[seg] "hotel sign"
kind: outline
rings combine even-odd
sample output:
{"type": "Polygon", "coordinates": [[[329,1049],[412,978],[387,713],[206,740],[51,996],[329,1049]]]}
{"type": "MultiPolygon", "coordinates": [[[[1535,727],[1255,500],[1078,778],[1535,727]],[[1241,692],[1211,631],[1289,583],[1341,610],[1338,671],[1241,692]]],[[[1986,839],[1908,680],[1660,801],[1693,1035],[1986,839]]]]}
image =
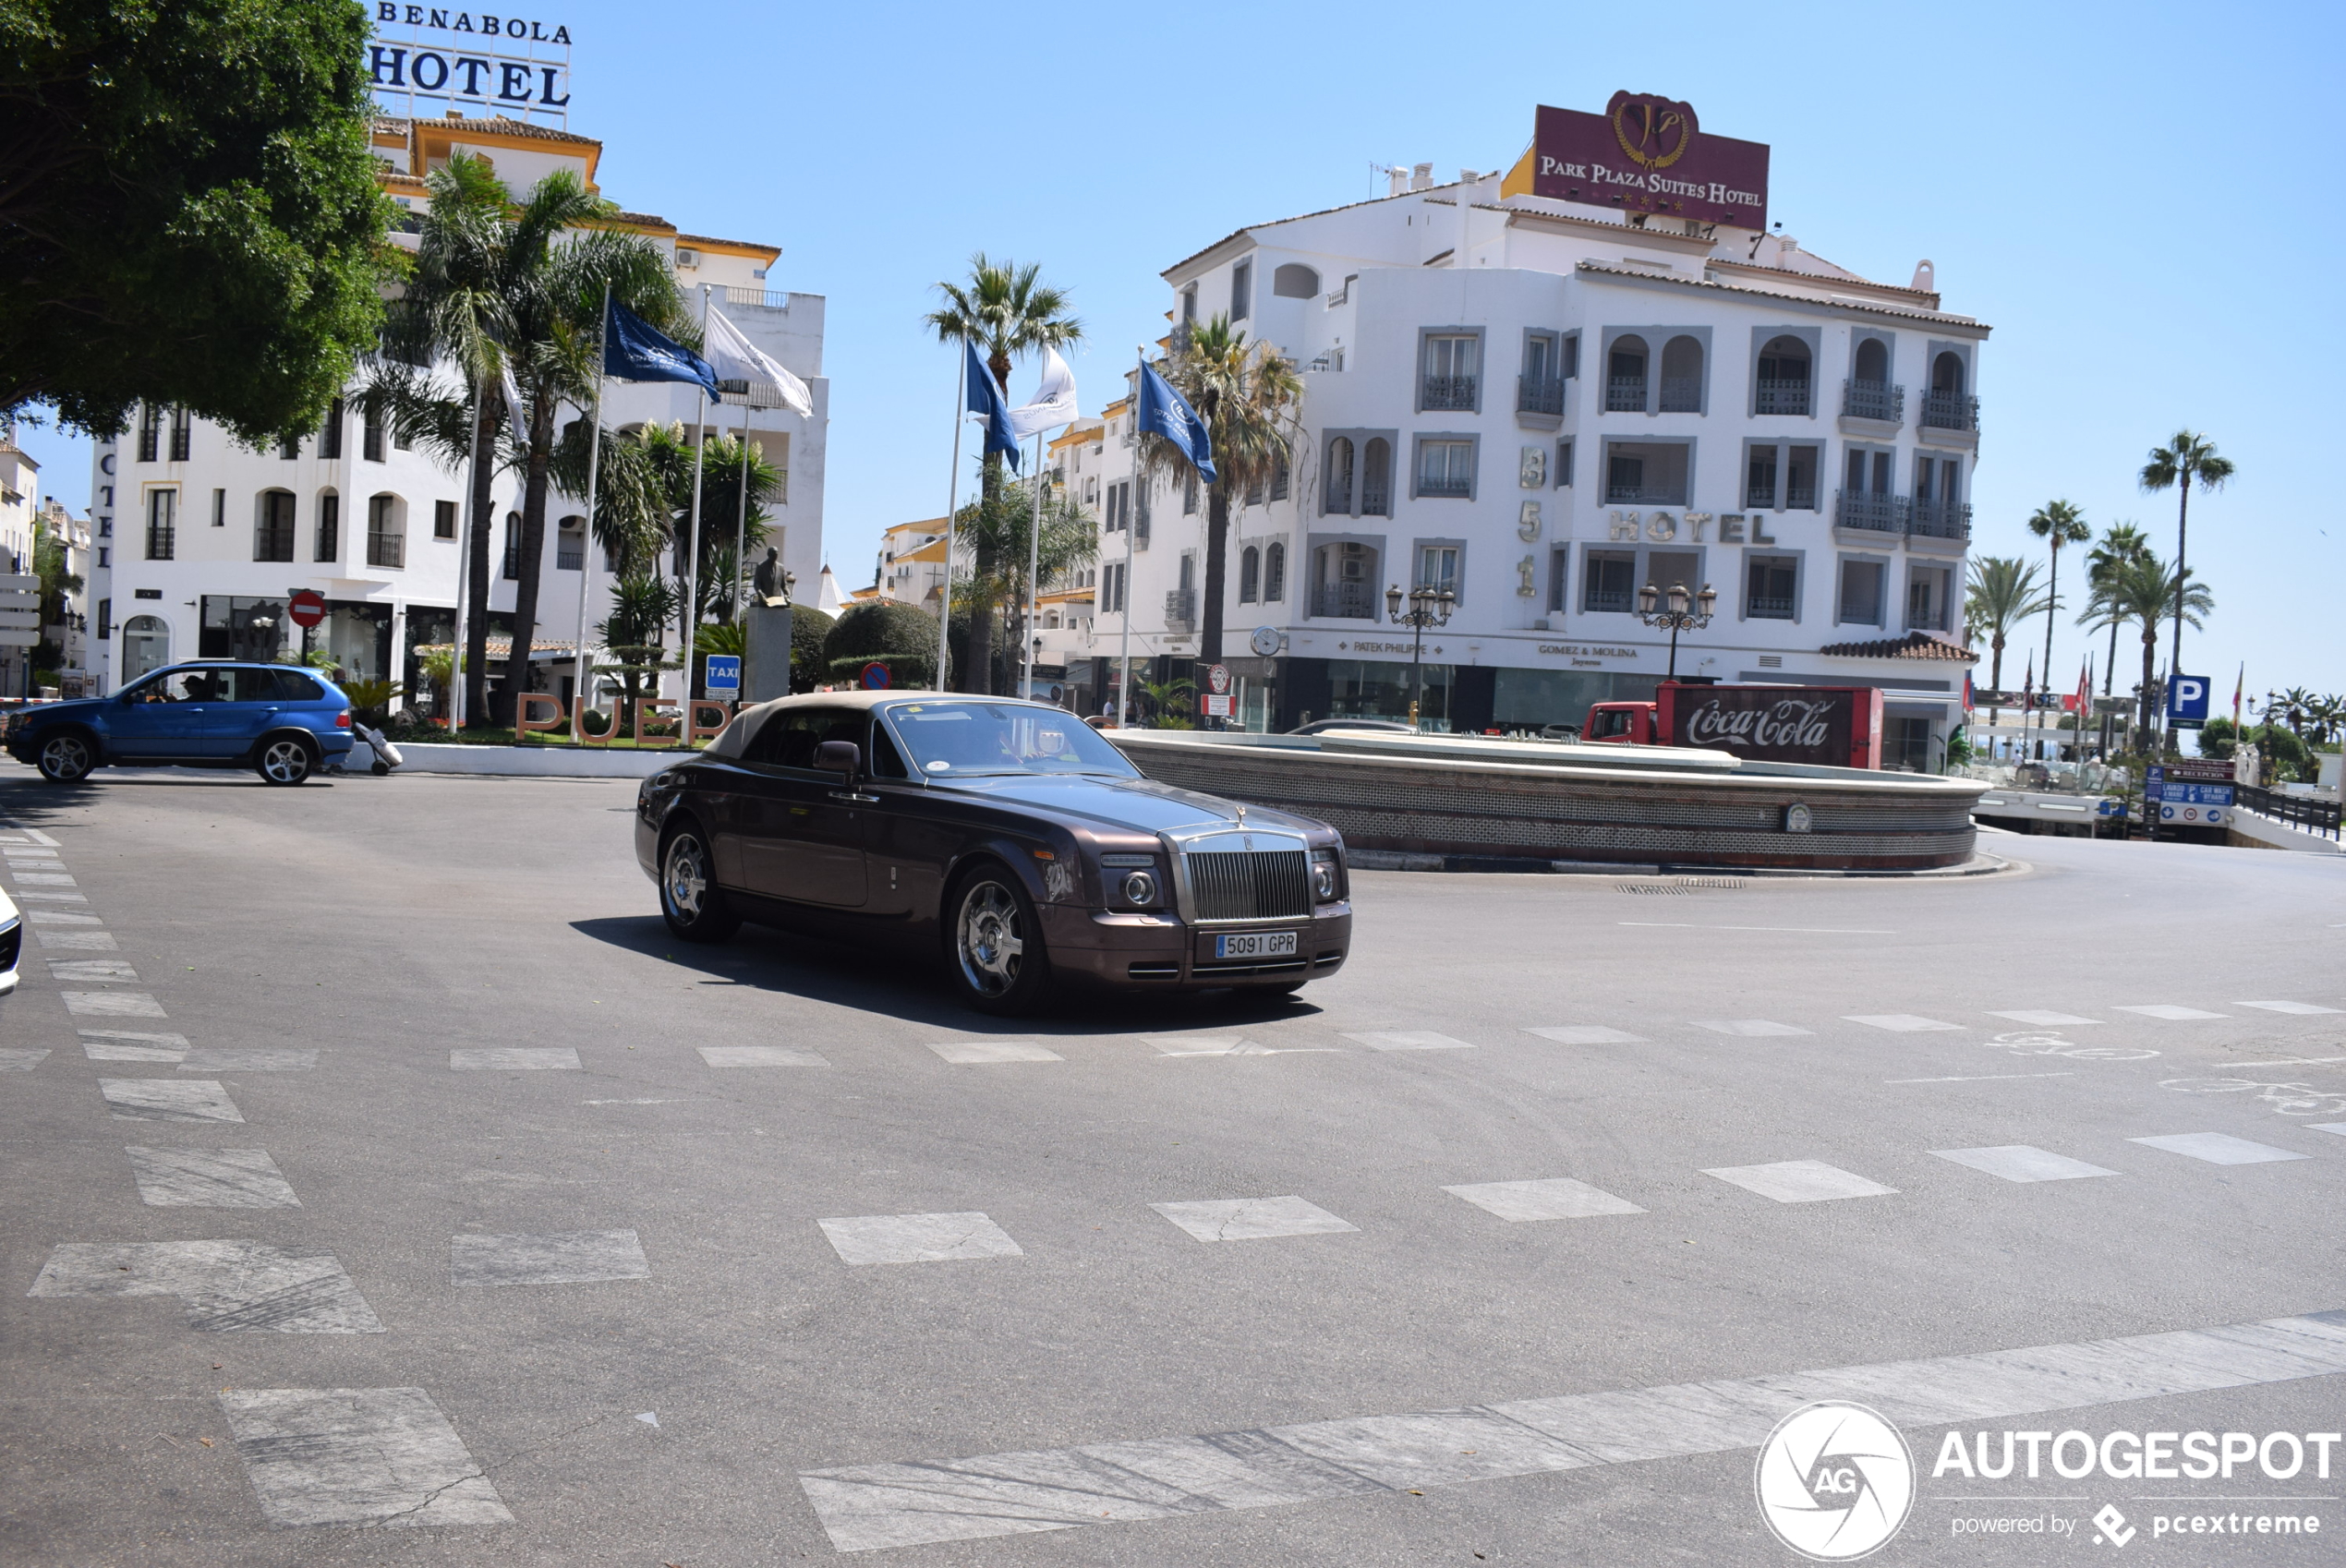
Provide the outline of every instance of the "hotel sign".
{"type": "Polygon", "coordinates": [[[1767,228],[1768,146],[1701,132],[1692,105],[1651,95],[1618,91],[1602,115],[1541,105],[1536,112],[1532,194],[1545,198],[1761,230],[1767,228]]]}
{"type": "Polygon", "coordinates": [[[414,116],[421,101],[428,114],[442,107],[502,115],[518,120],[563,127],[570,100],[571,38],[566,26],[531,18],[375,0],[375,35],[368,47],[367,66],[379,105],[388,112],[414,116]]]}

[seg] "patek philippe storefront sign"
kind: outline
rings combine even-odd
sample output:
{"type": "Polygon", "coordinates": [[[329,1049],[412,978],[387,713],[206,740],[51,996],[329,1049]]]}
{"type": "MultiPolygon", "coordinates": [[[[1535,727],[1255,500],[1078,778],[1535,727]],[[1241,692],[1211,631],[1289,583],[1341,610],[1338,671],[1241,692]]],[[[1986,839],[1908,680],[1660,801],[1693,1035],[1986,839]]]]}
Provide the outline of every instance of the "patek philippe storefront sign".
{"type": "Polygon", "coordinates": [[[1615,92],[1602,115],[1541,105],[1536,113],[1533,193],[1540,197],[1759,230],[1767,228],[1768,145],[1703,133],[1692,105],[1653,94],[1615,92]]]}
{"type": "Polygon", "coordinates": [[[453,109],[502,115],[533,123],[565,127],[569,102],[572,39],[566,25],[537,18],[375,0],[375,33],[368,47],[367,62],[378,104],[387,112],[410,116],[453,109]]]}

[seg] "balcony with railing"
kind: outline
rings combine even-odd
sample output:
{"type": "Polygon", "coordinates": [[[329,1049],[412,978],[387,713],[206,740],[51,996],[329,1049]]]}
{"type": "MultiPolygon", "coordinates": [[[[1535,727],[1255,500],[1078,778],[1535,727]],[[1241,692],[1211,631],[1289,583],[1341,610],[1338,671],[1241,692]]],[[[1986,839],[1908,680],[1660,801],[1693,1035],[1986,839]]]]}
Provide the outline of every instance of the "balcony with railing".
{"type": "Polygon", "coordinates": [[[1426,375],[1421,381],[1420,402],[1421,408],[1427,411],[1474,411],[1477,405],[1478,377],[1473,375],[1426,375]]]}
{"type": "Polygon", "coordinates": [[[1754,597],[1749,599],[1747,613],[1749,619],[1769,619],[1794,620],[1794,600],[1789,597],[1754,597]]]}
{"type": "Polygon", "coordinates": [[[405,537],[403,534],[369,532],[367,540],[367,562],[371,568],[404,569],[404,550],[405,537]]]}
{"type": "Polygon", "coordinates": [[[1605,407],[1608,412],[1641,413],[1645,411],[1647,397],[1647,379],[1642,376],[1613,376],[1608,378],[1605,407]]]}
{"type": "Polygon", "coordinates": [[[1566,383],[1562,378],[1524,375],[1518,377],[1518,413],[1558,416],[1562,416],[1566,383]]]}
{"type": "Polygon", "coordinates": [[[1165,598],[1165,618],[1168,627],[1186,627],[1194,623],[1196,617],[1197,592],[1192,588],[1177,588],[1167,592],[1165,598]]]}
{"type": "Polygon", "coordinates": [[[1837,527],[1894,537],[1905,533],[1905,505],[1902,499],[1891,495],[1844,490],[1836,492],[1834,521],[1837,527]]]}
{"type": "Polygon", "coordinates": [[[1468,499],[1471,493],[1471,484],[1469,476],[1420,472],[1417,493],[1421,498],[1448,499],[1468,499]]]}
{"type": "Polygon", "coordinates": [[[1970,503],[1916,500],[1911,503],[1906,530],[1909,536],[1966,541],[1970,536],[1970,503]]]}
{"type": "Polygon", "coordinates": [[[1817,511],[1817,491],[1812,482],[1804,482],[1796,478],[1787,482],[1784,505],[1789,511],[1817,511]]]}
{"type": "Polygon", "coordinates": [[[1584,596],[1584,611],[1591,613],[1626,613],[1632,609],[1632,594],[1627,589],[1614,590],[1590,588],[1584,596]]]}
{"type": "Polygon", "coordinates": [[[1977,430],[1977,400],[1976,396],[1933,390],[1924,395],[1920,423],[1923,428],[1949,430],[1976,434],[1977,430]]]}
{"type": "Polygon", "coordinates": [[[1684,505],[1686,493],[1683,486],[1621,482],[1608,482],[1605,490],[1606,504],[1684,505]]]}
{"type": "Polygon", "coordinates": [[[1665,377],[1661,380],[1659,393],[1659,411],[1663,413],[1701,413],[1702,382],[1699,377],[1665,377]]]}
{"type": "Polygon", "coordinates": [[[1379,617],[1374,595],[1368,584],[1350,582],[1334,582],[1318,584],[1313,589],[1312,613],[1314,617],[1374,621],[1379,617]]]}
{"type": "Polygon", "coordinates": [[[788,308],[789,297],[787,292],[772,292],[761,286],[745,286],[726,285],[720,290],[726,304],[784,311],[788,308]]]}
{"type": "Polygon", "coordinates": [[[1757,384],[1755,413],[1760,415],[1808,416],[1811,411],[1811,387],[1808,380],[1760,380],[1757,384]]]}
{"type": "Polygon", "coordinates": [[[1860,418],[1894,424],[1903,422],[1905,387],[1884,381],[1851,379],[1844,380],[1842,413],[1844,417],[1860,418]]]}

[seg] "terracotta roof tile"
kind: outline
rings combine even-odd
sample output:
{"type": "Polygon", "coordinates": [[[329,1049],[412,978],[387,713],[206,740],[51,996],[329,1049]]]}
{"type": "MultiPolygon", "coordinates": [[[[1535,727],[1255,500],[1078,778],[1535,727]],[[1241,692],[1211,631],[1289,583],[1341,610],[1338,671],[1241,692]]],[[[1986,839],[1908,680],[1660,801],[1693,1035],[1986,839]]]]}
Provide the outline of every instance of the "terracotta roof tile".
{"type": "Polygon", "coordinates": [[[1917,630],[1903,638],[1829,645],[1819,648],[1820,655],[1834,657],[1903,659],[1977,663],[1979,655],[1917,630]]]}

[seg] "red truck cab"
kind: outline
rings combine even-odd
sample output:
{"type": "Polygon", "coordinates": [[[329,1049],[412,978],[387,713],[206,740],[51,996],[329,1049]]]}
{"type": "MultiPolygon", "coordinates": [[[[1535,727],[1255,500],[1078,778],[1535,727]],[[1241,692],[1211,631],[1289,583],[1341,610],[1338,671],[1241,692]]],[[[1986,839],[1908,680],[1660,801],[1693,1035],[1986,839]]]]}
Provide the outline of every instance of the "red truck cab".
{"type": "Polygon", "coordinates": [[[1748,759],[1865,768],[1880,767],[1883,700],[1880,688],[1716,684],[1663,681],[1653,701],[1599,703],[1589,709],[1580,736],[1584,742],[1694,747],[1725,751],[1748,759]]]}

